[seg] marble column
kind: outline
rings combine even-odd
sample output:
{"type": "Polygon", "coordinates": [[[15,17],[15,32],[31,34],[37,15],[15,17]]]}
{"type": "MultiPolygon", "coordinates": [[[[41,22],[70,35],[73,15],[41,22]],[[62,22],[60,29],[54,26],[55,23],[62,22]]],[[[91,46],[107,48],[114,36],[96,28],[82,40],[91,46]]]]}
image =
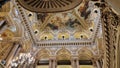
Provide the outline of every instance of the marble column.
{"type": "Polygon", "coordinates": [[[57,63],[56,61],[56,57],[52,57],[54,56],[50,57],[49,62],[49,68],[56,68],[56,63],[57,63]]]}
{"type": "Polygon", "coordinates": [[[77,68],[80,68],[79,62],[79,58],[76,59],[77,68]]]}
{"type": "Polygon", "coordinates": [[[49,59],[49,68],[52,68],[52,61],[53,63],[52,59],[49,59]]]}
{"type": "Polygon", "coordinates": [[[57,63],[55,58],[54,60],[53,58],[53,68],[56,68],[56,63],[57,63]]]}
{"type": "Polygon", "coordinates": [[[72,57],[71,62],[72,68],[79,68],[79,61],[78,57],[72,57]]]}

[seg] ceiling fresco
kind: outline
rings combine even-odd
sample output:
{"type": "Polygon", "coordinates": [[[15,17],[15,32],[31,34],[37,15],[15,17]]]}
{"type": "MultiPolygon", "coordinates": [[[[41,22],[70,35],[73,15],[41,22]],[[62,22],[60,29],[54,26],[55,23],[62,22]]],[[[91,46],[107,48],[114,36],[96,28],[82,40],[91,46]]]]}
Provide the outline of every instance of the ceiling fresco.
{"type": "MultiPolygon", "coordinates": [[[[20,61],[22,56],[25,61],[27,57],[27,63],[33,59],[33,63],[35,61],[33,57],[39,61],[44,60],[54,60],[50,62],[64,60],[71,60],[71,59],[75,60],[75,62],[78,60],[94,60],[92,61],[97,60],[103,55],[103,51],[104,47],[102,44],[103,44],[102,27],[100,26],[101,20],[100,10],[99,5],[100,7],[99,0],[96,4],[94,0],[18,0],[18,1],[22,3],[24,1],[26,2],[28,6],[33,8],[37,8],[36,10],[31,11],[26,9],[18,4],[17,0],[16,0],[15,5],[12,5],[12,8],[7,18],[11,18],[6,20],[11,24],[13,23],[15,25],[8,25],[8,29],[7,29],[0,34],[0,59],[6,59],[7,56],[12,54],[12,52],[15,52],[14,57],[10,58],[11,63],[11,65],[18,62],[15,61],[19,61],[19,57],[21,54],[20,61]],[[73,2],[74,1],[80,1],[75,7],[68,10],[64,9],[64,13],[60,11],[63,7],[65,5],[69,6],[71,1],[72,4],[73,2]],[[50,9],[55,9],[55,10],[59,8],[60,10],[56,11],[52,10],[41,13],[44,9],[48,9],[46,8],[50,7],[50,9]],[[13,48],[17,50],[16,51],[16,52],[12,50],[13,48]],[[54,1],[53,7],[51,1],[54,1]],[[39,8],[43,10],[42,11],[38,10],[37,9],[39,8]],[[15,48],[11,45],[16,45],[16,48],[15,48]],[[17,45],[13,43],[13,42],[17,43],[17,45]],[[19,50],[18,52],[19,48],[21,48],[20,51],[19,50]],[[19,44],[18,48],[17,47],[19,44]]],[[[60,65],[62,66],[58,66],[58,68],[71,68],[71,66],[66,66],[60,65]]],[[[93,68],[93,66],[78,66],[76,67],[87,68],[93,68]]],[[[46,68],[49,66],[41,66],[41,67],[46,68]]],[[[13,4],[15,4],[14,3],[10,3],[13,4]]],[[[28,68],[30,67],[25,67],[28,68]]]]}
{"type": "Polygon", "coordinates": [[[34,13],[26,10],[28,15],[28,19],[32,22],[35,18],[38,20],[34,22],[36,23],[32,23],[32,27],[32,28],[37,39],[38,40],[51,40],[68,39],[90,39],[95,31],[95,27],[97,23],[98,23],[100,18],[99,3],[97,3],[87,0],[83,0],[81,4],[77,7],[71,10],[65,12],[53,13],[34,13]]]}
{"type": "Polygon", "coordinates": [[[69,13],[59,13],[61,14],[57,14],[53,17],[51,18],[53,19],[49,20],[47,26],[46,25],[45,29],[56,31],[54,30],[66,29],[72,31],[76,29],[80,29],[78,28],[82,25],[81,24],[73,14],[69,13]]]}

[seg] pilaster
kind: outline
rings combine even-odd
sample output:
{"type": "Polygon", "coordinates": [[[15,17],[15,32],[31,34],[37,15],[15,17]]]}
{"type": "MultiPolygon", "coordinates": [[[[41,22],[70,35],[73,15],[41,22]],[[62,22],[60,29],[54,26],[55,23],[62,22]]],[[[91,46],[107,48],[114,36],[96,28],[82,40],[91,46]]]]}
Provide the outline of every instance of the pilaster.
{"type": "Polygon", "coordinates": [[[79,64],[79,60],[78,56],[72,56],[71,61],[72,68],[79,68],[80,67],[79,64]]]}
{"type": "Polygon", "coordinates": [[[56,68],[57,62],[56,61],[56,57],[54,56],[50,56],[49,61],[49,68],[56,68]]]}

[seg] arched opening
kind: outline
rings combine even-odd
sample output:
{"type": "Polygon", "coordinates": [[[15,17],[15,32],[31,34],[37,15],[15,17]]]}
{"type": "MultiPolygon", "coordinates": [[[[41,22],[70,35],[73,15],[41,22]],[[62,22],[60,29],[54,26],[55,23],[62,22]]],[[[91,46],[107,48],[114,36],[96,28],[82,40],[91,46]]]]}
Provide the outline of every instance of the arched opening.
{"type": "Polygon", "coordinates": [[[63,48],[62,49],[58,51],[57,56],[57,67],[55,68],[72,68],[71,63],[71,59],[70,61],[71,57],[71,54],[67,49],[63,48]]]}
{"type": "Polygon", "coordinates": [[[94,68],[93,63],[91,60],[79,60],[79,68],[94,68]]]}
{"type": "Polygon", "coordinates": [[[79,68],[94,68],[92,60],[91,60],[93,55],[91,51],[86,48],[81,49],[78,53],[79,55],[79,68]]]}
{"type": "Polygon", "coordinates": [[[42,51],[41,49],[37,55],[36,64],[36,68],[49,68],[49,53],[46,49],[42,49],[42,51]]]}
{"type": "Polygon", "coordinates": [[[49,32],[44,32],[44,33],[40,35],[40,40],[46,41],[44,40],[53,40],[54,38],[53,34],[49,32]]]}
{"type": "Polygon", "coordinates": [[[89,34],[88,36],[87,34],[83,32],[78,32],[78,31],[74,33],[74,38],[77,39],[88,39],[89,38],[89,34]]]}
{"type": "Polygon", "coordinates": [[[70,38],[70,36],[68,32],[62,32],[58,33],[58,39],[61,40],[65,40],[70,38]]]}
{"type": "Polygon", "coordinates": [[[47,58],[42,58],[38,60],[36,68],[49,68],[49,59],[47,58]]]}

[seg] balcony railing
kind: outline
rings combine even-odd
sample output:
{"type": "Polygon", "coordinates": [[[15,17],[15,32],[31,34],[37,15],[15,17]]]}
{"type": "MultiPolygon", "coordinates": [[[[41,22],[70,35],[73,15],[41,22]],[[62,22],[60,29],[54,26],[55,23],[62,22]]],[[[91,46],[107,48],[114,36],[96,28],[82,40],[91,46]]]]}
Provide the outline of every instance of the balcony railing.
{"type": "Polygon", "coordinates": [[[81,46],[79,45],[84,46],[90,46],[92,44],[92,40],[90,39],[77,39],[79,40],[75,39],[77,40],[48,40],[44,41],[46,40],[37,42],[37,45],[40,46],[49,46],[47,47],[52,46],[60,46],[58,45],[63,46],[70,45],[68,46],[73,45],[81,46]]]}

